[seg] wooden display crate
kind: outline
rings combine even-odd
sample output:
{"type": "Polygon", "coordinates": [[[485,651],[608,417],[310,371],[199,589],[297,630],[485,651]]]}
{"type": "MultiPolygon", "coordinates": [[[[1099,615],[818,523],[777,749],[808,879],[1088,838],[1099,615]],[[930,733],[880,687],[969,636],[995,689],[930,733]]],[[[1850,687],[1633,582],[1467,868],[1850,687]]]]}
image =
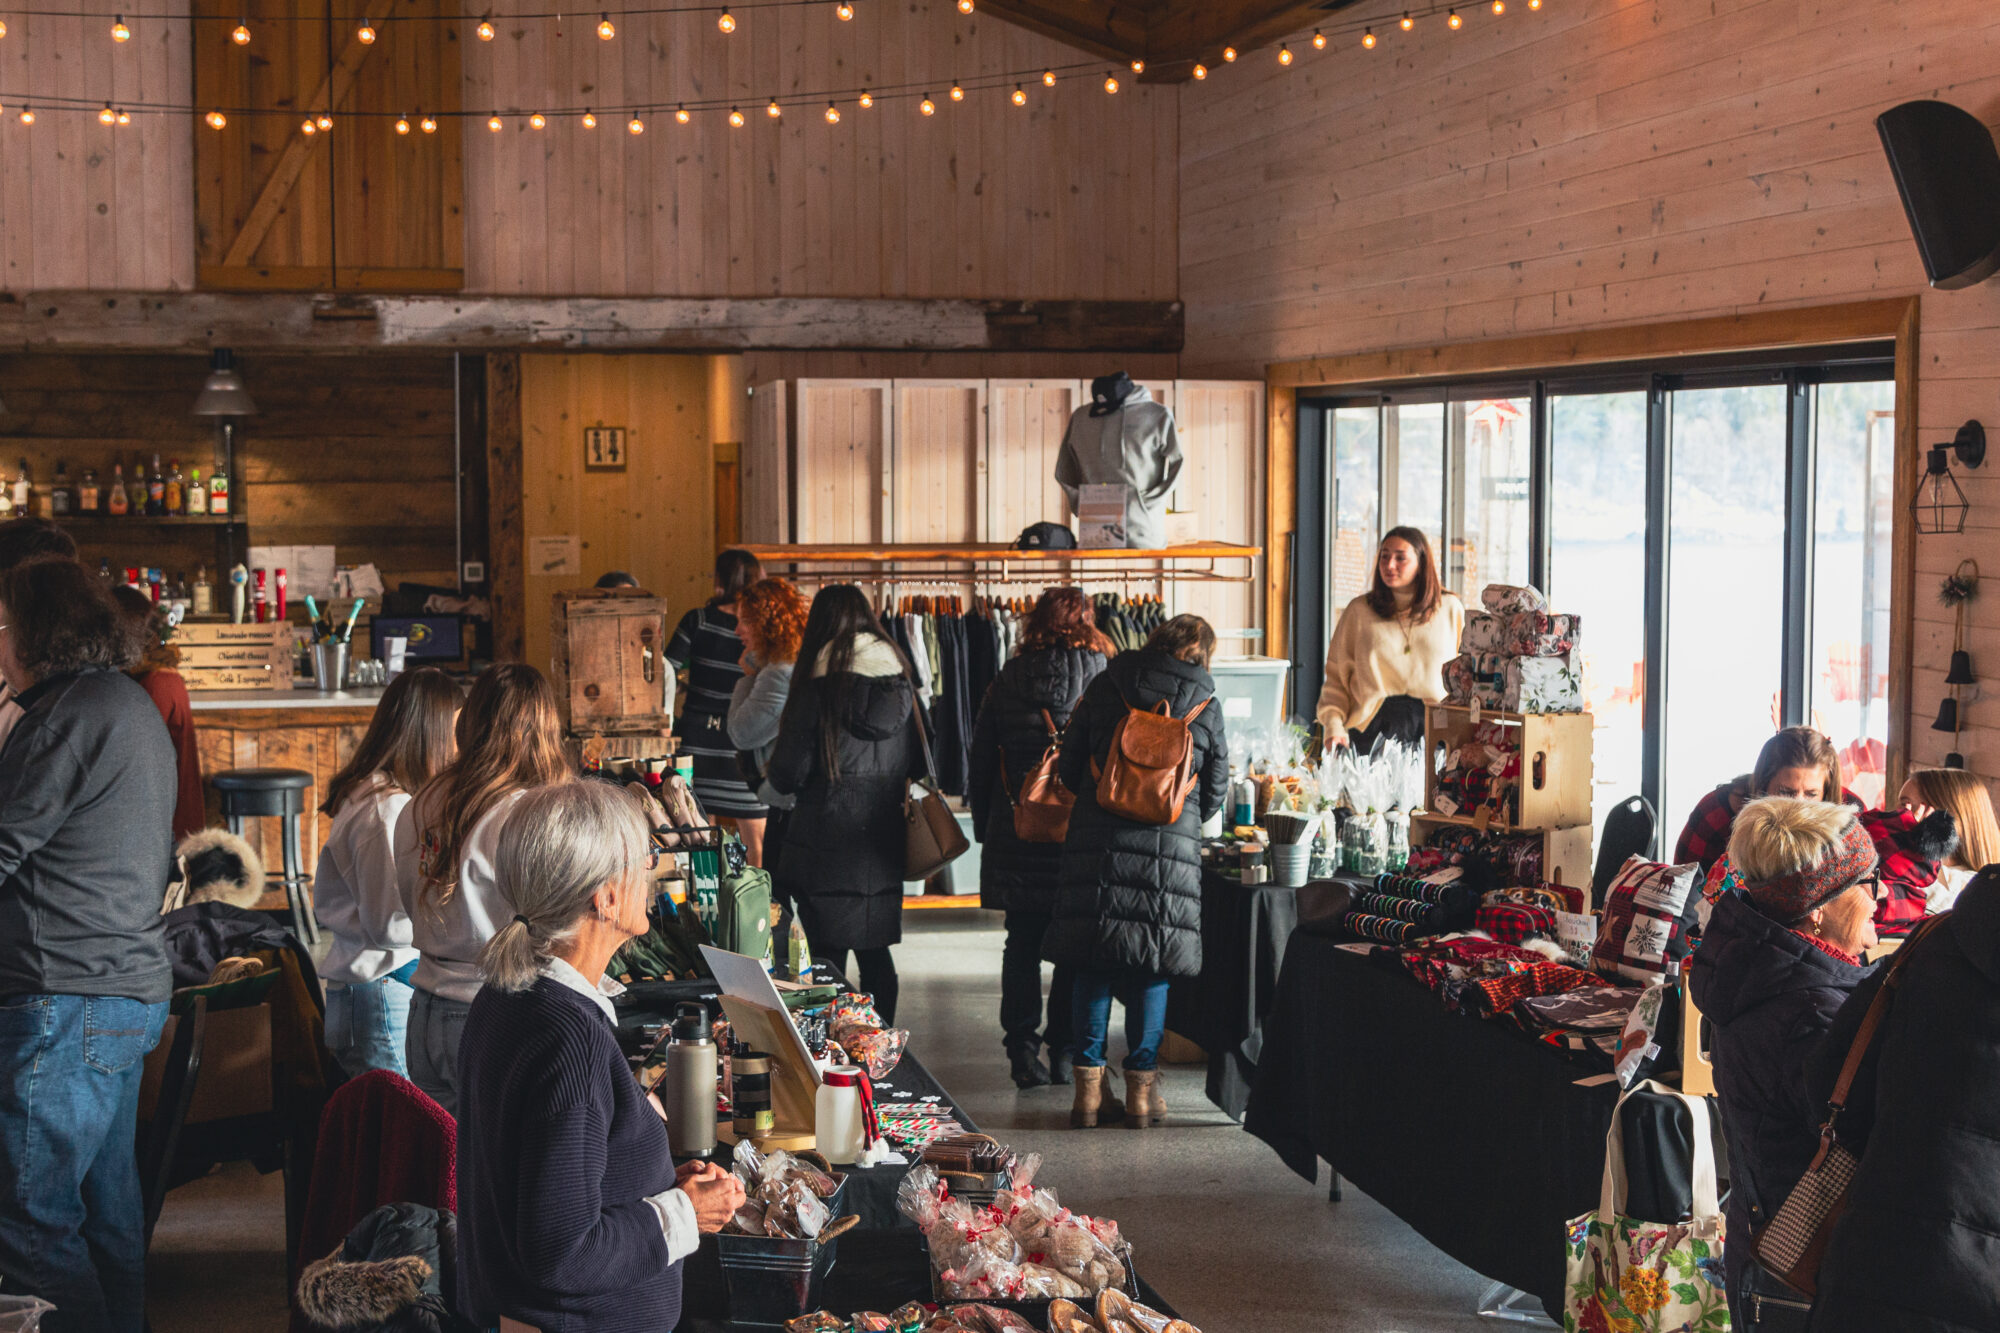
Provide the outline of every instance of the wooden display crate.
{"type": "Polygon", "coordinates": [[[290,687],[292,676],[291,626],[283,622],[236,624],[232,623],[184,623],[177,628],[172,640],[182,653],[179,669],[189,691],[235,689],[282,689],[290,687]]]}
{"type": "Polygon", "coordinates": [[[565,727],[570,736],[665,736],[672,723],[666,706],[672,669],[664,655],[670,635],[667,601],[635,589],[587,589],[556,592],[552,598],[552,679],[565,727]]]}
{"type": "MultiPolygon", "coordinates": [[[[1564,829],[1592,821],[1593,720],[1590,714],[1520,714],[1481,709],[1477,714],[1478,724],[1497,723],[1518,733],[1521,764],[1519,815],[1513,822],[1503,819],[1499,811],[1484,807],[1489,827],[1499,830],[1564,829]]],[[[1458,705],[1430,704],[1426,708],[1426,808],[1436,808],[1438,749],[1453,750],[1474,737],[1474,711],[1458,705]]],[[[1469,823],[1478,817],[1479,811],[1461,811],[1469,823]]]]}
{"type": "Polygon", "coordinates": [[[1411,819],[1413,848],[1427,846],[1434,831],[1442,827],[1467,828],[1512,836],[1539,836],[1542,840],[1543,876],[1549,881],[1584,888],[1587,896],[1593,873],[1592,828],[1588,823],[1566,827],[1542,829],[1513,828],[1496,823],[1488,824],[1476,819],[1428,814],[1414,814],[1411,819]]]}

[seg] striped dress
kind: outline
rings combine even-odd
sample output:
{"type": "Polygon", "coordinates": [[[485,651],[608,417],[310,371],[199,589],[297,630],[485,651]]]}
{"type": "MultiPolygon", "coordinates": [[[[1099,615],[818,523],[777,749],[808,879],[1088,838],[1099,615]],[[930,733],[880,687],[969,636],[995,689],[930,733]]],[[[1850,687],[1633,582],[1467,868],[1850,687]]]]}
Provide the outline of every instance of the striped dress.
{"type": "Polygon", "coordinates": [[[693,757],[693,789],[705,812],[712,818],[765,818],[768,812],[743,780],[737,763],[737,751],[727,737],[726,719],[735,683],[742,677],[740,661],[743,650],[734,615],[707,606],[688,612],[680,622],[665,654],[670,662],[688,672],[686,699],[676,730],[685,751],[693,757]]]}

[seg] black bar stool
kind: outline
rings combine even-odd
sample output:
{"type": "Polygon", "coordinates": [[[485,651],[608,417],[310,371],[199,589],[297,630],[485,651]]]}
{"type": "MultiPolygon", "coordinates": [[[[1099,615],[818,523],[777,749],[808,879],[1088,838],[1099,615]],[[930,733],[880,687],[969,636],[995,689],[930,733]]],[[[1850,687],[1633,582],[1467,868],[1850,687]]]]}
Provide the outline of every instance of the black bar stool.
{"type": "Polygon", "coordinates": [[[296,937],[310,949],[318,942],[318,930],[307,895],[308,878],[303,866],[299,822],[306,808],[306,794],[312,786],[312,776],[305,771],[282,768],[231,769],[211,775],[209,780],[220,796],[221,812],[231,832],[241,834],[244,820],[249,817],[279,817],[282,828],[283,882],[296,937]]]}

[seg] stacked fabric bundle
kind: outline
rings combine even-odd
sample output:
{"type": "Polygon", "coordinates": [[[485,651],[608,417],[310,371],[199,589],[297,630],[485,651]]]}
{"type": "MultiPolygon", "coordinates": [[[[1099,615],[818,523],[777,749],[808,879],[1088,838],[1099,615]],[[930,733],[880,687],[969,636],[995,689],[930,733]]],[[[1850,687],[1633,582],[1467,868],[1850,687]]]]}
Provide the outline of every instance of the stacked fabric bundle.
{"type": "Polygon", "coordinates": [[[1469,883],[1481,889],[1541,884],[1544,880],[1544,841],[1541,833],[1482,833],[1473,828],[1445,825],[1432,829],[1424,846],[1412,849],[1406,872],[1412,874],[1428,874],[1449,867],[1462,868],[1469,883]]]}
{"type": "Polygon", "coordinates": [[[1542,594],[1533,587],[1494,584],[1482,591],[1482,611],[1467,614],[1460,642],[1461,655],[1444,666],[1447,701],[1521,713],[1581,712],[1583,707],[1580,617],[1549,612],[1542,594]]]}
{"type": "Polygon", "coordinates": [[[1342,925],[1347,931],[1366,939],[1400,946],[1462,926],[1470,920],[1477,900],[1471,888],[1463,883],[1455,870],[1428,879],[1404,874],[1385,874],[1375,878],[1373,889],[1352,893],[1342,925]]]}

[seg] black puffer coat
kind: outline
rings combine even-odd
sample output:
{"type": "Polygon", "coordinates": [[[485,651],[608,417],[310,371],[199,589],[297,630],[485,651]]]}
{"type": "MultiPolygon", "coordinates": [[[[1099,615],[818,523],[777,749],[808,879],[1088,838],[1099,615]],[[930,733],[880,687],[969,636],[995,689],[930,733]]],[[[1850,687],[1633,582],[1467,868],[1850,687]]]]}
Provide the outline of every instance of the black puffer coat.
{"type": "Polygon", "coordinates": [[[1730,1237],[1745,1239],[1724,1254],[1733,1275],[1754,1229],[1761,1229],[1794,1188],[1818,1148],[1821,1110],[1806,1088],[1805,1065],[1849,994],[1867,975],[1867,970],[1833,957],[1768,917],[1738,893],[1728,893],[1718,903],[1692,964],[1689,982],[1695,1003],[1712,1024],[1714,1069],[1730,1168],[1731,1189],[1725,1208],[1730,1237]]]}
{"type": "Polygon", "coordinates": [[[914,717],[914,691],[885,641],[875,640],[880,648],[856,653],[855,671],[805,678],[803,663],[795,670],[785,718],[765,773],[774,790],[796,796],[774,874],[775,887],[796,902],[811,944],[821,951],[874,948],[899,943],[906,841],[903,807],[907,779],[924,775],[925,766],[914,717]],[[820,749],[819,719],[835,693],[845,693],[837,755],[837,775],[828,773],[820,749]]]}
{"type": "Polygon", "coordinates": [[[966,796],[973,819],[974,837],[981,841],[980,890],[983,909],[1048,914],[1054,908],[1061,844],[1021,842],[1014,834],[1012,804],[1026,773],[1043,757],[1051,740],[1043,713],[1046,709],[1058,732],[1065,727],[1088,683],[1106,667],[1104,654],[1087,649],[1058,647],[1023,651],[1007,663],[988,690],[975,723],[970,750],[970,773],[966,796]]]}
{"type": "MultiPolygon", "coordinates": [[[[1847,1210],[1836,1225],[1823,1262],[1811,1322],[1814,1333],[1985,1333],[2000,1328],[2000,868],[1988,867],[1958,897],[1954,910],[1915,944],[1872,1052],[1861,1068],[1840,1126],[1842,1138],[1863,1154],[1847,1210]]],[[[1813,1096],[1826,1099],[1885,968],[1852,994],[1807,1068],[1813,1096]]]]}
{"type": "Polygon", "coordinates": [[[1058,772],[1077,797],[1061,859],[1054,918],[1043,949],[1049,961],[1094,970],[1126,970],[1155,976],[1194,977],[1201,970],[1200,824],[1223,808],[1228,789],[1227,746],[1219,707],[1211,702],[1192,723],[1196,785],[1175,825],[1144,826],[1105,811],[1097,804],[1092,762],[1103,765],[1115,727],[1129,706],[1148,709],[1164,698],[1177,718],[1214,697],[1215,685],[1207,670],[1154,650],[1121,653],[1086,689],[1065,737],[1058,772]]]}

